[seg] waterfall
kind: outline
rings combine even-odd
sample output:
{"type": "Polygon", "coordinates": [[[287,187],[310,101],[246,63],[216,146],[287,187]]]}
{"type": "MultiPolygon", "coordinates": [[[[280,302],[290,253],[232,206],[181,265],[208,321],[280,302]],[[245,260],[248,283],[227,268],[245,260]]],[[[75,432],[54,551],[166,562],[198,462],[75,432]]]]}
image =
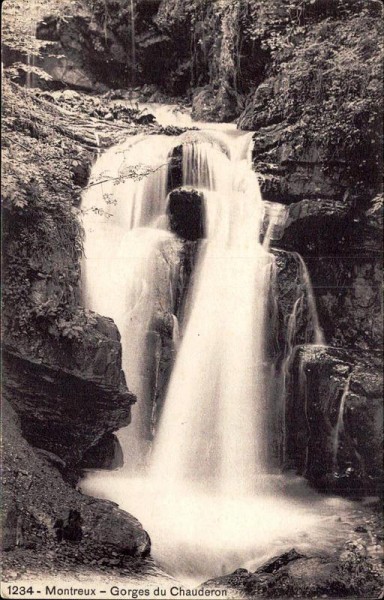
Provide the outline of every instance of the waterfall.
{"type": "Polygon", "coordinates": [[[299,264],[299,278],[304,284],[307,295],[307,299],[309,318],[313,325],[314,333],[314,344],[319,345],[325,345],[324,333],[320,327],[315,298],[311,281],[308,270],[304,261],[300,254],[294,253],[299,264]]]}
{"type": "MultiPolygon", "coordinates": [[[[29,21],[30,24],[29,29],[29,35],[31,40],[35,40],[36,34],[36,29],[40,11],[36,0],[30,0],[28,5],[29,21]]],[[[25,84],[26,88],[30,89],[33,87],[34,79],[34,75],[33,70],[35,66],[36,58],[35,51],[31,48],[27,48],[27,61],[26,80],[25,84]]],[[[32,45],[31,41],[29,45],[32,45]]]]}
{"type": "Polygon", "coordinates": [[[182,168],[183,186],[188,186],[199,189],[215,190],[219,188],[224,190],[226,186],[226,177],[228,172],[226,168],[228,161],[227,157],[216,147],[208,142],[193,142],[189,143],[184,143],[182,147],[182,168]]]}
{"type": "Polygon", "coordinates": [[[167,167],[168,155],[174,142],[171,137],[160,136],[149,140],[139,138],[133,142],[128,142],[102,155],[95,166],[89,188],[84,195],[82,206],[84,226],[86,234],[83,291],[85,305],[90,309],[113,318],[121,333],[123,353],[122,364],[130,389],[140,398],[133,410],[134,425],[119,433],[124,452],[126,466],[133,470],[145,463],[151,437],[151,378],[148,374],[155,359],[149,332],[154,315],[159,311],[172,311],[173,297],[172,287],[168,283],[173,280],[172,264],[168,263],[160,253],[164,245],[174,240],[173,234],[158,227],[158,219],[165,213],[167,190],[167,167]],[[150,173],[140,178],[141,172],[150,173]]]}
{"type": "Polygon", "coordinates": [[[269,248],[271,241],[281,238],[283,234],[285,225],[288,219],[289,211],[287,206],[273,202],[264,201],[264,211],[265,233],[263,242],[264,248],[269,248]]]}
{"type": "MultiPolygon", "coordinates": [[[[152,537],[153,555],[169,573],[194,581],[227,572],[266,552],[266,547],[276,554],[283,542],[316,522],[318,517],[280,491],[291,484],[274,474],[270,446],[276,442],[270,435],[271,390],[275,382],[283,392],[279,373],[275,378],[265,343],[275,328],[276,314],[271,313],[272,286],[276,275],[276,262],[266,243],[260,241],[264,208],[256,175],[251,165],[252,134],[218,127],[209,132],[190,132],[176,138],[164,136],[139,136],[99,156],[82,207],[85,227],[84,300],[87,307],[114,319],[122,335],[123,366],[129,387],[138,397],[130,426],[118,433],[124,452],[125,467],[119,472],[90,474],[82,484],[86,492],[112,499],[139,518],[152,537]],[[175,304],[183,241],[169,231],[167,214],[168,170],[175,149],[182,145],[181,183],[184,188],[198,190],[205,200],[205,238],[200,241],[185,308],[181,316],[175,304]],[[154,388],[164,375],[160,370],[162,340],[157,323],[167,324],[167,350],[177,352],[163,406],[155,406],[154,388]],[[151,443],[154,411],[159,419],[155,440],[151,443]]],[[[288,361],[295,345],[297,322],[305,297],[311,310],[316,309],[306,266],[297,259],[300,284],[288,323],[283,372],[285,378],[288,361]]],[[[318,321],[312,314],[313,328],[320,337],[318,321]]]]}
{"type": "MultiPolygon", "coordinates": [[[[286,446],[287,436],[286,413],[286,404],[287,390],[291,375],[291,369],[297,346],[301,344],[308,344],[316,346],[325,346],[324,335],[320,326],[313,289],[308,270],[302,258],[298,253],[278,250],[278,255],[285,269],[292,269],[289,290],[284,289],[282,293],[285,297],[284,301],[286,305],[282,315],[280,311],[279,270],[276,257],[272,265],[272,276],[270,286],[270,305],[272,338],[270,342],[273,348],[272,353],[275,357],[270,365],[268,390],[270,401],[270,427],[271,435],[277,439],[277,449],[271,456],[271,460],[279,468],[283,468],[286,464],[286,446]],[[279,333],[282,328],[284,334],[282,348],[279,333]]],[[[276,208],[271,206],[267,209],[269,218],[263,243],[264,248],[268,238],[276,239],[271,233],[276,231],[276,226],[281,226],[281,219],[284,212],[279,206],[276,208]]]]}
{"type": "Polygon", "coordinates": [[[257,179],[244,159],[238,157],[231,160],[221,153],[224,171],[216,159],[217,149],[206,144],[198,146],[187,144],[183,150],[183,183],[205,191],[207,222],[207,237],[195,270],[195,281],[191,304],[192,308],[185,330],[166,399],[164,413],[156,441],[153,455],[152,474],[169,482],[194,481],[221,491],[241,493],[254,490],[256,476],[265,470],[265,440],[263,423],[265,416],[263,381],[263,354],[264,303],[271,259],[258,240],[263,210],[257,179]]]}

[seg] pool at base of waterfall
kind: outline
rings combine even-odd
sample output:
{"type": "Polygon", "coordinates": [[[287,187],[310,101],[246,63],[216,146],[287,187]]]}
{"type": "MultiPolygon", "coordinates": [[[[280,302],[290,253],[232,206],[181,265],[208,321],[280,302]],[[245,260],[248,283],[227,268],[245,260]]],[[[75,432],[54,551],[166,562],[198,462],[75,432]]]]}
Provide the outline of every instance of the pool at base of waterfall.
{"type": "MultiPolygon", "coordinates": [[[[313,491],[301,477],[285,475],[266,476],[260,479],[260,491],[258,495],[238,497],[236,490],[225,496],[207,492],[187,483],[174,485],[149,478],[126,478],[123,470],[110,473],[98,471],[88,472],[81,484],[81,490],[85,493],[117,502],[121,508],[136,516],[150,535],[152,542],[152,554],[155,560],[165,572],[187,586],[196,586],[211,578],[229,574],[241,567],[253,571],[272,557],[277,556],[293,548],[305,556],[335,555],[346,542],[362,535],[353,532],[370,517],[370,507],[361,502],[354,502],[336,497],[327,497],[313,491]]],[[[373,552],[377,560],[380,553],[377,547],[373,552]]]]}

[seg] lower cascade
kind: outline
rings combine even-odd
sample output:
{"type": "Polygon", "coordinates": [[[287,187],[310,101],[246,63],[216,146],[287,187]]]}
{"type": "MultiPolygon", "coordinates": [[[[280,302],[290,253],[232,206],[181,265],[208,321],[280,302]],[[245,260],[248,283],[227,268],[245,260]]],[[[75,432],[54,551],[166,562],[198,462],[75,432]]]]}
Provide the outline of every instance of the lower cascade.
{"type": "MultiPolygon", "coordinates": [[[[286,437],[285,392],[289,375],[289,365],[299,341],[299,323],[305,322],[304,342],[324,346],[324,338],[318,322],[314,297],[305,263],[299,255],[289,256],[296,267],[297,281],[283,343],[277,341],[279,322],[275,291],[279,257],[269,249],[271,222],[263,242],[261,235],[265,210],[251,161],[252,134],[239,132],[229,127],[189,132],[180,136],[140,136],[107,151],[95,164],[92,181],[82,201],[85,228],[84,301],[87,307],[114,319],[122,335],[123,365],[128,385],[138,398],[131,425],[117,434],[124,451],[124,468],[114,472],[89,472],[81,485],[86,492],[116,501],[139,519],[152,538],[154,557],[166,572],[183,581],[199,582],[242,566],[257,566],[266,558],[290,547],[311,548],[311,534],[327,543],[329,536],[320,534],[332,529],[332,509],[337,504],[339,512],[348,502],[319,497],[297,475],[280,473],[286,462],[286,437]],[[176,186],[192,201],[177,205],[177,213],[172,213],[169,200],[176,186]],[[193,217],[203,222],[188,239],[188,227],[178,231],[178,224],[193,217]],[[193,256],[186,268],[187,249],[193,256]]],[[[336,426],[335,445],[342,425],[342,417],[336,426]]]]}

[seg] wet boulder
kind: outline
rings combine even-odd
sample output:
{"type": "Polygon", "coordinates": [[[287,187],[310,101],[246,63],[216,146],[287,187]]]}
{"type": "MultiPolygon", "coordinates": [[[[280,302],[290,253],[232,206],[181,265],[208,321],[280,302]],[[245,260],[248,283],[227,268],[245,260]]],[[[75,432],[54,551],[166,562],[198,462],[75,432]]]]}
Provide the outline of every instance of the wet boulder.
{"type": "Polygon", "coordinates": [[[205,214],[204,199],[202,193],[192,189],[187,189],[179,188],[174,190],[169,194],[168,201],[167,212],[171,231],[183,239],[193,241],[197,240],[205,236],[205,214]]]}
{"type": "Polygon", "coordinates": [[[86,451],[82,458],[80,467],[86,469],[98,469],[113,470],[122,467],[124,463],[123,452],[118,438],[113,433],[107,433],[102,436],[98,442],[86,451]]]}
{"type": "Polygon", "coordinates": [[[382,422],[383,414],[382,391],[382,377],[380,371],[380,357],[367,352],[353,353],[345,350],[321,346],[306,345],[297,347],[290,366],[286,405],[286,467],[293,468],[310,480],[318,489],[346,494],[372,494],[380,492],[382,475],[381,450],[383,441],[382,422]]]}

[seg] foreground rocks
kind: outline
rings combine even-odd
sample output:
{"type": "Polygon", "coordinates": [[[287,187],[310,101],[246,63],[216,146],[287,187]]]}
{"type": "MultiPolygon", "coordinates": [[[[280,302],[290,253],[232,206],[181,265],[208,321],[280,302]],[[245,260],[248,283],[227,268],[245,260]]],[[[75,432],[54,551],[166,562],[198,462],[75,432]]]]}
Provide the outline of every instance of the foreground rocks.
{"type": "Polygon", "coordinates": [[[343,550],[337,558],[323,555],[311,556],[304,555],[293,549],[279,556],[273,558],[252,573],[244,569],[239,569],[230,575],[211,580],[203,584],[204,587],[223,587],[243,592],[245,598],[314,598],[319,597],[340,598],[344,597],[363,598],[376,598],[383,582],[383,577],[379,570],[354,543],[347,543],[343,550]]]}
{"type": "Polygon", "coordinates": [[[47,548],[64,554],[68,543],[77,543],[76,547],[68,546],[68,553],[76,563],[76,554],[80,563],[83,558],[116,559],[116,564],[125,557],[144,557],[150,552],[150,541],[147,534],[135,518],[119,509],[114,503],[95,499],[81,494],[64,482],[59,472],[45,458],[39,457],[21,435],[19,420],[10,405],[4,401],[4,440],[3,519],[5,546],[6,551],[34,549],[35,554],[44,553],[47,548]],[[64,528],[68,533],[60,542],[59,530],[64,528]]]}
{"type": "Polygon", "coordinates": [[[32,445],[57,455],[69,467],[78,464],[84,452],[96,443],[104,435],[130,423],[130,408],[136,399],[128,390],[121,367],[121,353],[120,336],[112,320],[105,318],[97,317],[94,327],[90,328],[81,340],[70,342],[52,342],[37,361],[27,354],[18,353],[9,346],[4,353],[4,369],[5,373],[4,394],[19,416],[23,433],[28,442],[32,445]]]}

